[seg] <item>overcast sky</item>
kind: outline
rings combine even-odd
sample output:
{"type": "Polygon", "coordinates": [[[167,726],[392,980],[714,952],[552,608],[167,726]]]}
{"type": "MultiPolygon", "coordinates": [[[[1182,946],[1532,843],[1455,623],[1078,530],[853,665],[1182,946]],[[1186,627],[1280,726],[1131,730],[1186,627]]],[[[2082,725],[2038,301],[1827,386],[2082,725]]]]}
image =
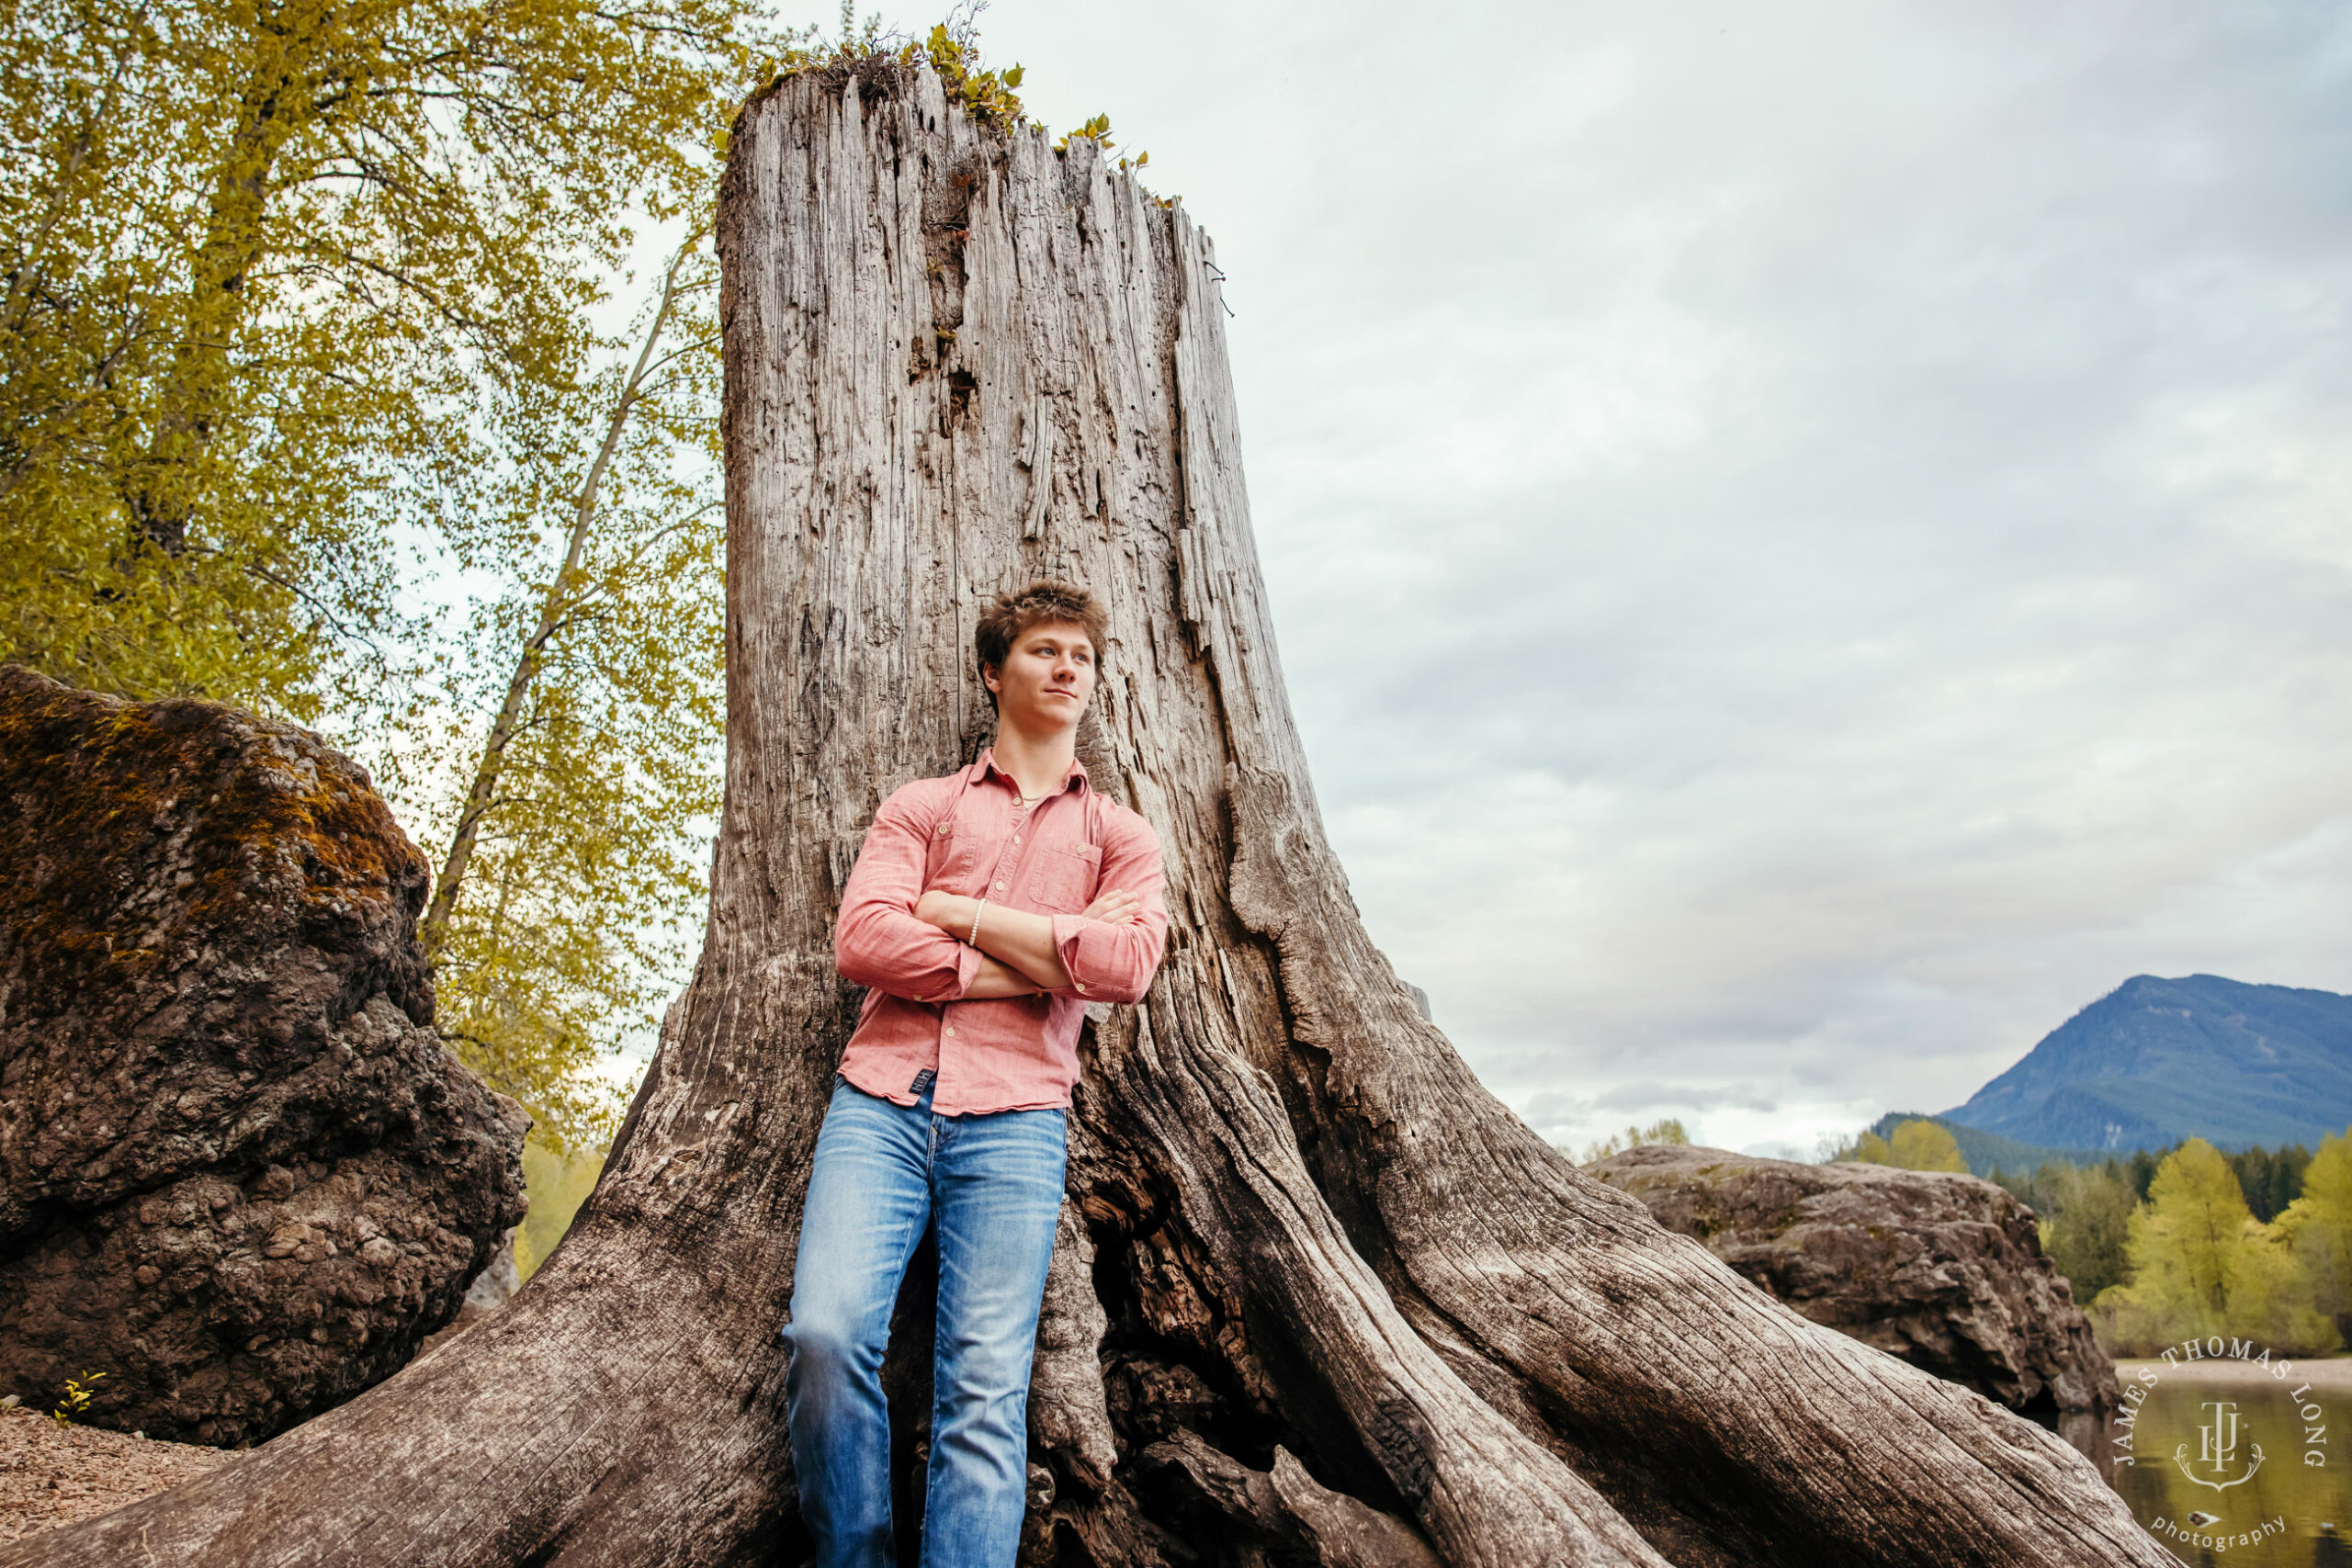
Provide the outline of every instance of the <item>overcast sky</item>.
{"type": "Polygon", "coordinates": [[[1804,1148],[1892,1109],[1944,1110],[2130,975],[2197,973],[2352,992],[2352,11],[2338,5],[1938,5],[1114,6],[994,0],[980,34],[991,63],[1023,62],[1030,110],[1060,130],[1099,110],[1216,240],[1224,269],[1253,510],[1288,678],[1332,836],[1372,930],[1487,1083],[1549,1135],[1572,1142],[1673,1113],[1703,1143],[1804,1148]]]}

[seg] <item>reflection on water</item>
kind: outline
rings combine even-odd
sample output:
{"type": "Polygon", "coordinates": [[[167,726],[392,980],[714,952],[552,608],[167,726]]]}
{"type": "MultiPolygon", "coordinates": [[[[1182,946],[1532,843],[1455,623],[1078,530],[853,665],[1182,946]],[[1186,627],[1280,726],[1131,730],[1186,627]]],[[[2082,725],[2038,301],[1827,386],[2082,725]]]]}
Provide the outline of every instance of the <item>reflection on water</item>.
{"type": "Polygon", "coordinates": [[[2187,1564],[2225,1563],[2251,1568],[2352,1568],[2352,1476],[2339,1450],[2346,1439],[2340,1422],[2352,1418],[2352,1397],[2338,1380],[2297,1373],[2278,1381],[2262,1367],[2226,1362],[2172,1367],[2160,1363],[2120,1365],[2128,1388],[2137,1374],[2146,1393],[2133,1419],[2064,1426],[2061,1434],[2097,1461],[2140,1521],[2187,1564]]]}

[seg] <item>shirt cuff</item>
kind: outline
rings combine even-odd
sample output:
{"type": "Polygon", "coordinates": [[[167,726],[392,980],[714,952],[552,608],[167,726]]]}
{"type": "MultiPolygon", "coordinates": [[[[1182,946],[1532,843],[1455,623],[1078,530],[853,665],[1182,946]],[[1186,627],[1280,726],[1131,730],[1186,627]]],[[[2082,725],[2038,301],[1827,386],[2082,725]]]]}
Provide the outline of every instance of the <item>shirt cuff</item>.
{"type": "Polygon", "coordinates": [[[953,996],[944,999],[952,1001],[964,999],[975,980],[983,956],[978,948],[959,942],[956,980],[953,996]]]}
{"type": "Polygon", "coordinates": [[[1078,949],[1081,936],[1089,926],[1097,923],[1077,915],[1057,914],[1051,917],[1053,944],[1066,974],[1069,976],[1073,993],[1082,996],[1088,994],[1086,987],[1079,978],[1078,949]]]}

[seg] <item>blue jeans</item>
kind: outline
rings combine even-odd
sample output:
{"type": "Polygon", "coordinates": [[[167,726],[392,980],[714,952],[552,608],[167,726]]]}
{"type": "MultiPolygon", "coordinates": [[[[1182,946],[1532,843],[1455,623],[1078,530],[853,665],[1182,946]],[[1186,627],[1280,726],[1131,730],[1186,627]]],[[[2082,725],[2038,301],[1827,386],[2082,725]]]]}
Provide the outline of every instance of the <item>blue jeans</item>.
{"type": "Polygon", "coordinates": [[[881,1568],[895,1562],[888,1469],[888,1416],[879,1375],[899,1280],[928,1224],[935,1229],[939,1270],[933,1422],[922,1554],[922,1568],[1010,1568],[1016,1554],[1026,1496],[1026,1400],[1040,1303],[1063,1195],[1067,1127],[1063,1110],[1016,1111],[954,1117],[933,1114],[928,1087],[915,1107],[901,1107],[838,1080],[818,1139],[804,1214],[788,1325],[787,1418],[802,1515],[816,1541],[818,1568],[881,1568]]]}

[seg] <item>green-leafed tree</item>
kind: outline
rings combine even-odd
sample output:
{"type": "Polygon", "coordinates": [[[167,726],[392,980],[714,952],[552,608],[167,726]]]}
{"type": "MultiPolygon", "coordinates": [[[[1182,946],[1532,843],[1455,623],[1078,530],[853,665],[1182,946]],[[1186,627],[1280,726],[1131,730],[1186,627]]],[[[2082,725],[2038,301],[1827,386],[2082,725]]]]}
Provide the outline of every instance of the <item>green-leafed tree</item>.
{"type": "Polygon", "coordinates": [[[2053,1162],[2042,1166],[2033,1178],[2031,1201],[2040,1214],[2039,1240],[2055,1268],[2071,1281],[2076,1302],[2086,1305],[2124,1279],[2128,1269],[2129,1224],[2136,1202],[2128,1177],[2118,1162],[2086,1168],[2053,1162]]]}
{"type": "Polygon", "coordinates": [[[676,929],[702,895],[697,829],[716,795],[718,527],[711,513],[717,370],[708,247],[690,244],[628,334],[597,330],[601,294],[649,228],[707,217],[722,128],[775,39],[736,0],[521,0],[487,10],[385,0],[354,8],[311,0],[28,0],[11,7],[0,55],[9,148],[0,194],[0,651],[73,682],[131,694],[204,694],[323,724],[363,751],[445,872],[424,932],[439,970],[442,1018],[463,1055],[528,1105],[559,1146],[609,1134],[616,1090],[594,1069],[601,1051],[650,1022],[675,976],[676,929]],[[480,594],[453,627],[397,611],[404,547],[429,551],[480,594]]]}
{"type": "Polygon", "coordinates": [[[2309,1280],[2315,1307],[2336,1325],[2339,1335],[2352,1336],[2352,1128],[2343,1136],[2326,1136],[2301,1173],[2301,1190],[2275,1224],[2301,1263],[2309,1280]]]}
{"type": "Polygon", "coordinates": [[[1588,1145],[1578,1163],[1590,1164],[1640,1145],[1689,1145],[1690,1139],[1683,1123],[1677,1118],[1668,1117],[1657,1120],[1645,1128],[1629,1124],[1621,1134],[1614,1134],[1588,1145]]]}
{"type": "Polygon", "coordinates": [[[1944,1126],[1920,1118],[1898,1124],[1888,1141],[1890,1165],[1918,1171],[1966,1173],[1968,1167],[1955,1138],[1944,1126]]]}
{"type": "Polygon", "coordinates": [[[1885,1165],[1914,1170],[1964,1173],[1969,1168],[1951,1133],[1939,1124],[1925,1119],[1913,1119],[1897,1124],[1887,1138],[1867,1130],[1833,1145],[1825,1142],[1826,1161],[1885,1165]]]}
{"type": "Polygon", "coordinates": [[[1963,1173],[1969,1168],[1953,1135],[1941,1125],[1925,1119],[1913,1119],[1897,1124],[1887,1138],[1867,1130],[1836,1145],[1827,1156],[1831,1161],[1887,1165],[1913,1170],[1963,1173]]]}
{"type": "Polygon", "coordinates": [[[465,657],[446,669],[436,728],[412,737],[407,766],[437,784],[426,815],[441,863],[421,935],[435,965],[445,1027],[469,1062],[534,1111],[542,1137],[562,1151],[610,1138],[620,1101],[596,1064],[632,1031],[645,1031],[678,981],[680,927],[706,890],[700,836],[717,808],[722,715],[722,520],[718,507],[716,264],[699,230],[661,272],[633,333],[607,345],[610,361],[594,374],[534,382],[494,404],[493,433],[506,458],[469,491],[470,507],[449,531],[457,565],[494,587],[474,604],[465,657]]]}
{"type": "Polygon", "coordinates": [[[514,1238],[514,1256],[520,1277],[526,1282],[555,1248],[601,1175],[607,1151],[604,1146],[587,1146],[566,1150],[554,1147],[535,1135],[526,1142],[523,1163],[530,1206],[525,1221],[514,1238]]]}
{"type": "Polygon", "coordinates": [[[2128,1228],[2129,1282],[2108,1290],[2094,1303],[2107,1340],[2123,1349],[2147,1351],[2187,1337],[2223,1334],[2252,1337],[2278,1349],[2305,1353],[2335,1348],[2335,1325],[2315,1310],[2308,1276],[2278,1234],[2255,1221],[2231,1163],[2203,1139],[2190,1139],[2164,1157],[2151,1181],[2148,1202],[2133,1212],[2128,1228]]]}
{"type": "Polygon", "coordinates": [[[2134,1210],[2128,1225],[2127,1249],[2132,1279],[2111,1302],[2119,1314],[2133,1313],[2148,1331],[2136,1337],[2151,1343],[2216,1331],[2225,1325],[2233,1262],[2254,1222],[2234,1175],[2225,1159],[2202,1139],[2191,1139],[2165,1157],[2152,1179],[2147,1204],[2134,1210]]]}
{"type": "Polygon", "coordinates": [[[735,0],[522,0],[486,8],[399,0],[16,0],[0,40],[6,152],[0,176],[0,652],[80,683],[141,695],[196,692],[311,718],[379,694],[396,615],[394,520],[431,522],[490,460],[472,425],[483,383],[565,378],[598,276],[618,265],[633,243],[628,217],[667,218],[694,184],[758,42],[735,0]]]}

